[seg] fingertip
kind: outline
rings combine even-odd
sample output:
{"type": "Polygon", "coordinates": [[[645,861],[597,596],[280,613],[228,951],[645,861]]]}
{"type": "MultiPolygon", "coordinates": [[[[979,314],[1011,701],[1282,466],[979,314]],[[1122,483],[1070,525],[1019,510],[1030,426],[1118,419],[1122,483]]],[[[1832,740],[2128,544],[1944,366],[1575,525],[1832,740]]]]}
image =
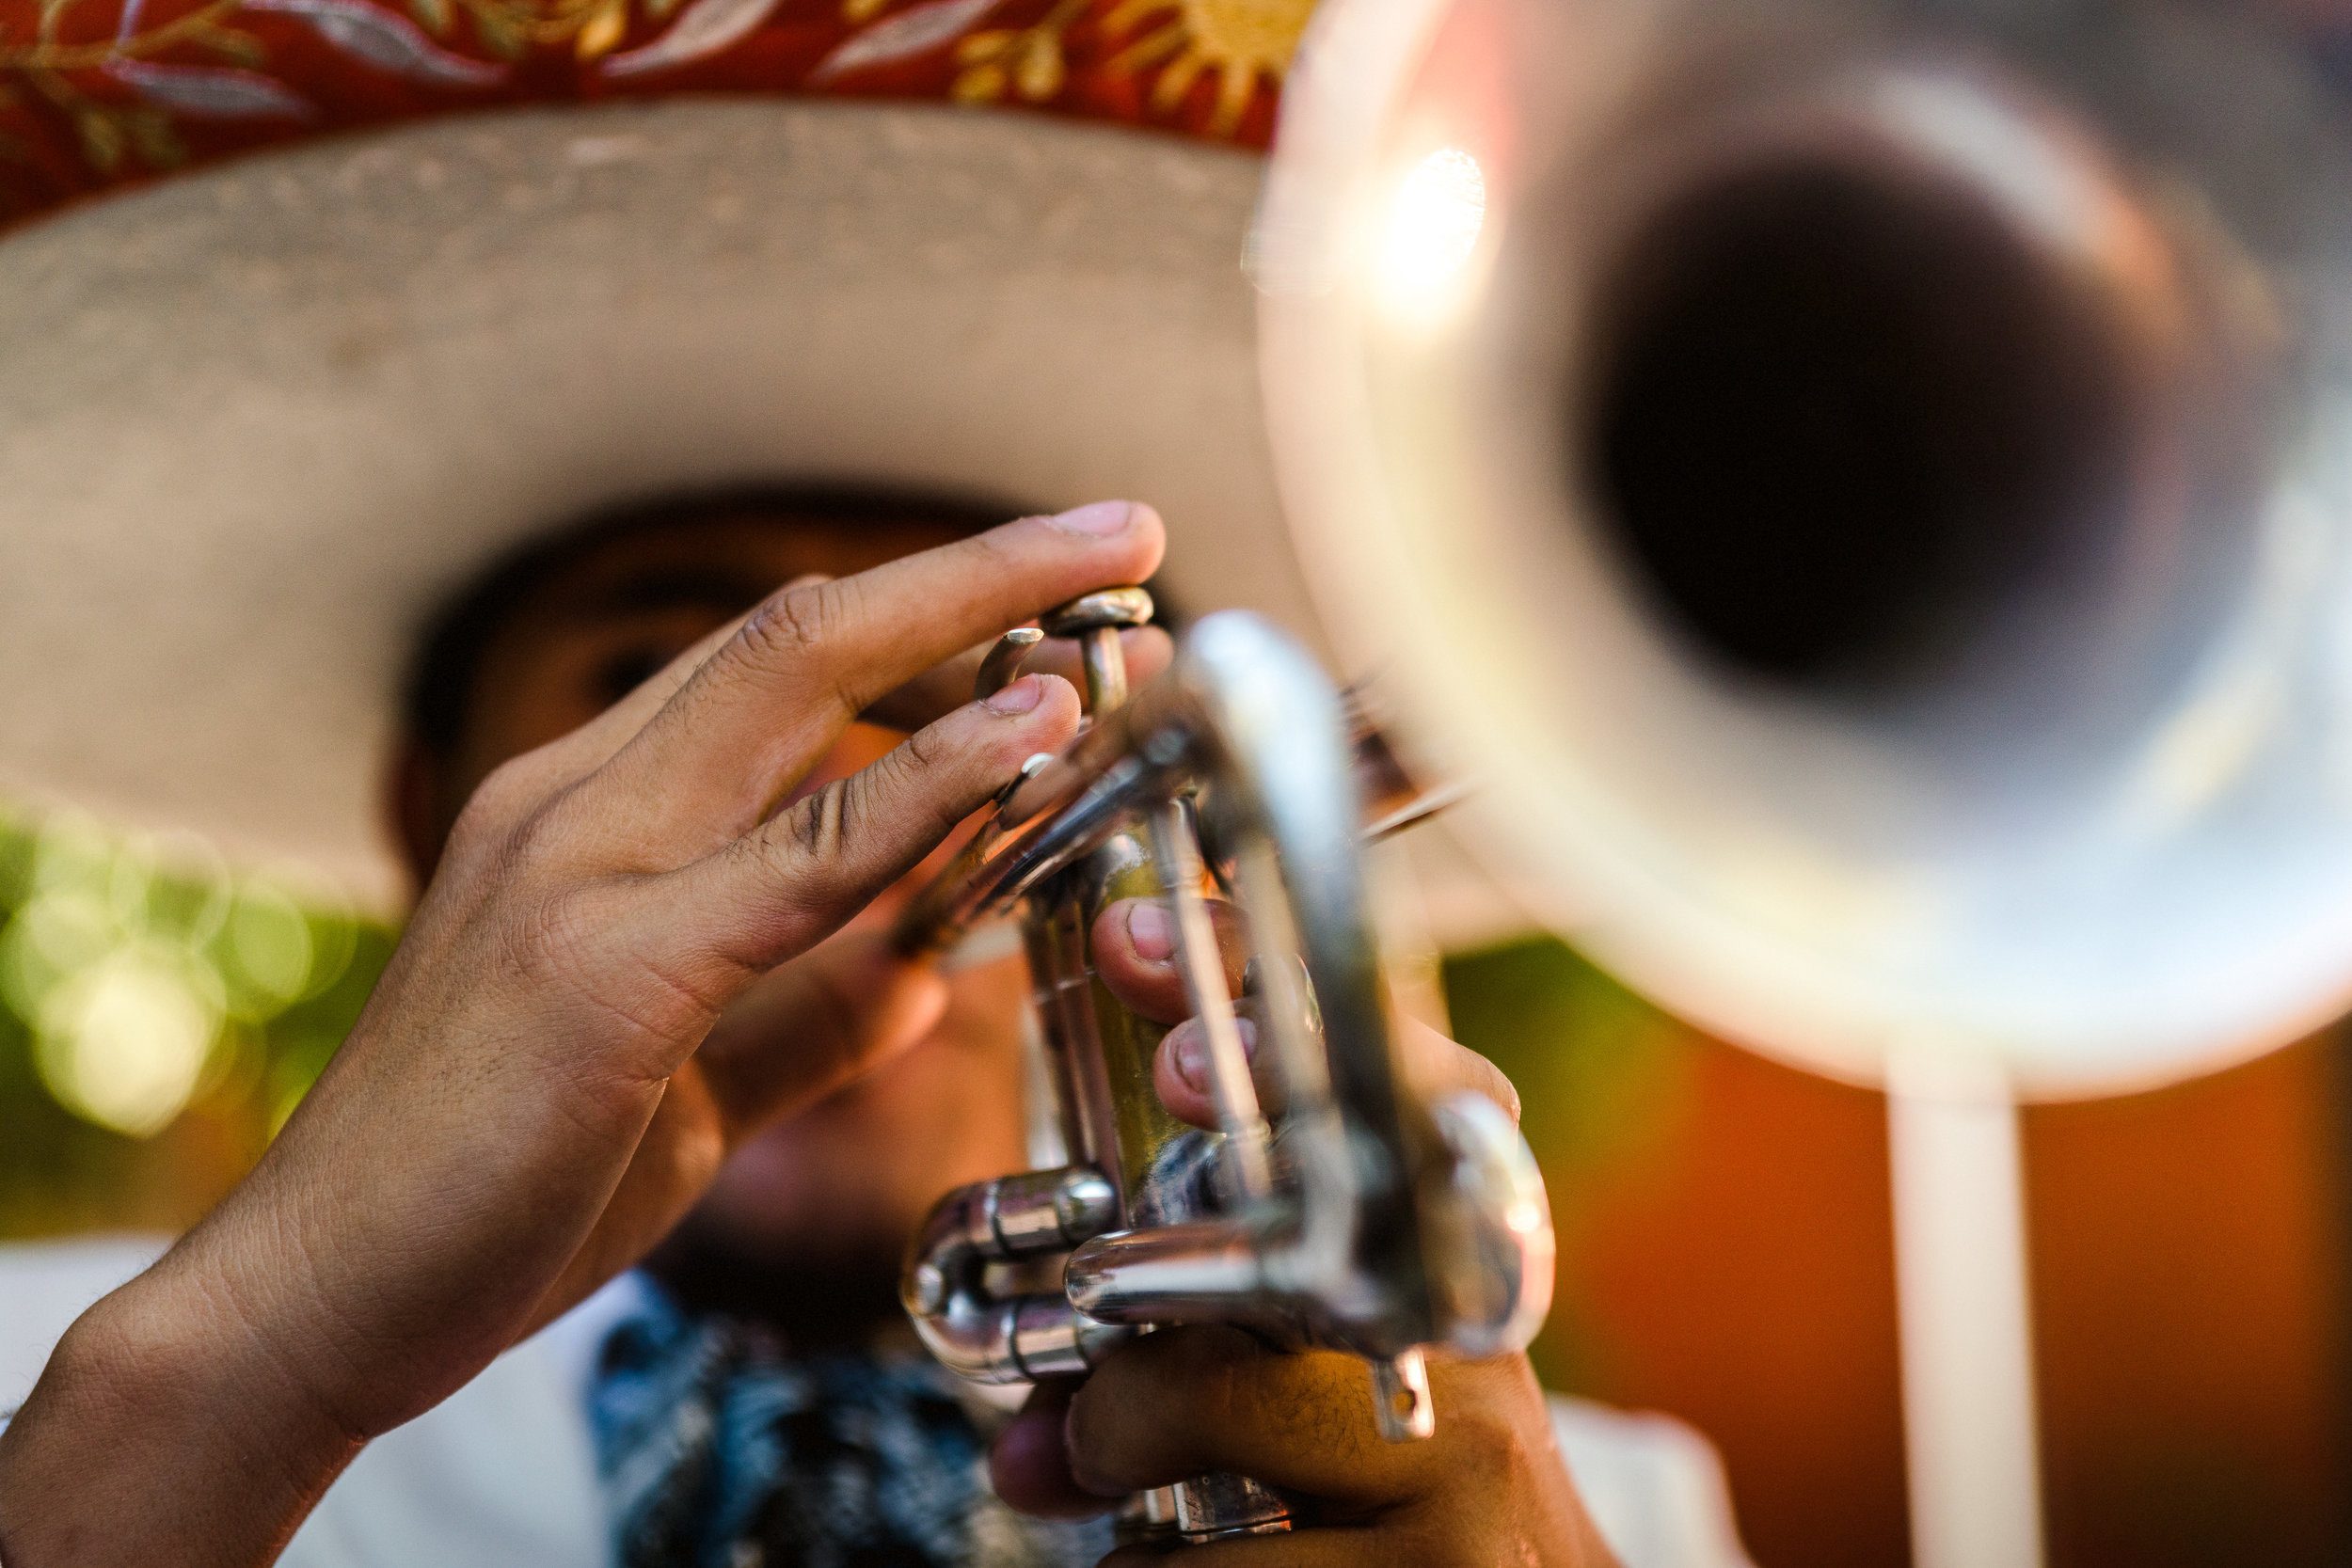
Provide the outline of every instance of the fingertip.
{"type": "Polygon", "coordinates": [[[1020,752],[1016,767],[1041,752],[1058,752],[1077,736],[1083,718],[1084,703],[1075,685],[1059,674],[1041,673],[1028,678],[1038,682],[1041,695],[1034,707],[1018,721],[1017,736],[1020,752]]]}
{"type": "Polygon", "coordinates": [[[1065,716],[1074,724],[1082,710],[1083,703],[1078,688],[1068,678],[1057,673],[1041,672],[1032,677],[1042,687],[1042,698],[1038,705],[1040,710],[1056,711],[1065,716]]]}
{"type": "Polygon", "coordinates": [[[1147,503],[1121,499],[1109,499],[1089,503],[1035,520],[1039,525],[1115,549],[1127,564],[1124,576],[1128,581],[1141,581],[1156,569],[1165,549],[1165,525],[1158,512],[1147,503]]]}
{"type": "Polygon", "coordinates": [[[1010,725],[1008,742],[1020,751],[1019,762],[1041,751],[1056,751],[1076,733],[1083,707],[1075,687],[1061,675],[1046,673],[1025,673],[976,705],[980,710],[1010,725]]]}
{"type": "Polygon", "coordinates": [[[1506,1112],[1516,1123],[1521,1118],[1522,1104],[1518,1089],[1506,1073],[1488,1058],[1417,1020],[1406,1020],[1403,1034],[1409,1075],[1422,1094],[1433,1095],[1466,1089],[1484,1095],[1506,1112]]]}
{"type": "Polygon", "coordinates": [[[1134,541],[1139,562],[1132,575],[1139,582],[1157,570],[1165,552],[1166,543],[1165,524],[1157,511],[1147,503],[1134,501],[1127,535],[1134,541]]]}
{"type": "Polygon", "coordinates": [[[1113,1500],[1084,1490],[1072,1475],[1066,1434],[1066,1416],[1071,1395],[1067,1386],[1039,1386],[1020,1413],[1000,1432],[990,1449],[991,1482],[998,1497],[1016,1511],[1041,1518],[1086,1518],[1106,1512],[1113,1500]]]}
{"type": "Polygon", "coordinates": [[[1173,956],[1176,941],[1176,929],[1171,907],[1167,900],[1158,898],[1137,898],[1127,901],[1124,927],[1130,946],[1137,958],[1148,962],[1166,962],[1173,956]]]}
{"type": "Polygon", "coordinates": [[[1046,691],[1042,676],[1029,673],[1013,679],[981,700],[980,705],[993,713],[1009,717],[1025,714],[1035,709],[1044,698],[1046,691]]]}
{"type": "Polygon", "coordinates": [[[1170,1116],[1192,1126],[1214,1131],[1217,1124],[1215,1107],[1207,1088],[1198,1023],[1188,1020],[1166,1036],[1154,1054],[1152,1072],[1154,1091],[1170,1116]],[[1189,1050],[1194,1059],[1188,1064],[1184,1057],[1189,1050]]]}
{"type": "Polygon", "coordinates": [[[1147,532],[1155,540],[1165,537],[1165,525],[1160,514],[1149,502],[1130,501],[1129,531],[1147,532]]]}

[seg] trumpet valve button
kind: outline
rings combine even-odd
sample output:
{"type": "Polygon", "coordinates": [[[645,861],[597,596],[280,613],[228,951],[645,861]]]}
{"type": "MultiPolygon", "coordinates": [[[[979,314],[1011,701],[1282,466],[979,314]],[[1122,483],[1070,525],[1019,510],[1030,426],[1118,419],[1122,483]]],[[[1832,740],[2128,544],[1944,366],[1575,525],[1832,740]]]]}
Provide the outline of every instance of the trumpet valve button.
{"type": "Polygon", "coordinates": [[[1126,586],[1096,591],[1073,599],[1046,612],[1039,621],[1046,635],[1061,638],[1076,637],[1092,630],[1143,626],[1151,620],[1154,607],[1149,592],[1138,586],[1126,586]]]}

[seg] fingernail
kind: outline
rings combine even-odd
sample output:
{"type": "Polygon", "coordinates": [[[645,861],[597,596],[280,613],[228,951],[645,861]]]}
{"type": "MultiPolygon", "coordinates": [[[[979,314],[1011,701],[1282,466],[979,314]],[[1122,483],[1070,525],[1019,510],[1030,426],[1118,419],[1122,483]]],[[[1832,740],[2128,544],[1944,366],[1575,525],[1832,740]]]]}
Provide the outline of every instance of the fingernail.
{"type": "Polygon", "coordinates": [[[1133,503],[1125,500],[1105,500],[1088,504],[1057,515],[1054,520],[1060,525],[1074,531],[1096,536],[1109,536],[1120,532],[1127,527],[1134,510],[1133,503]]]}
{"type": "MultiPolygon", "coordinates": [[[[1206,1096],[1210,1091],[1210,1078],[1204,1031],[1196,1021],[1188,1021],[1170,1035],[1172,1064],[1180,1078],[1197,1092],[1206,1096]]],[[[1257,1037],[1255,1026],[1248,1018],[1235,1017],[1235,1029],[1246,1057],[1254,1059],[1257,1037]]]]}
{"type": "Polygon", "coordinates": [[[1196,1092],[1207,1094],[1209,1085],[1205,1043],[1197,1021],[1188,1021],[1169,1037],[1172,1064],[1178,1076],[1196,1092]]]}
{"type": "Polygon", "coordinates": [[[1000,714],[1014,715],[1027,713],[1037,707],[1042,697],[1043,684],[1038,675],[1025,675],[1014,681],[984,699],[983,705],[1000,714]]]}
{"type": "Polygon", "coordinates": [[[1152,900],[1138,900],[1131,904],[1127,922],[1131,942],[1138,956],[1150,961],[1162,961],[1170,957],[1174,948],[1174,930],[1170,911],[1164,904],[1152,900]]]}

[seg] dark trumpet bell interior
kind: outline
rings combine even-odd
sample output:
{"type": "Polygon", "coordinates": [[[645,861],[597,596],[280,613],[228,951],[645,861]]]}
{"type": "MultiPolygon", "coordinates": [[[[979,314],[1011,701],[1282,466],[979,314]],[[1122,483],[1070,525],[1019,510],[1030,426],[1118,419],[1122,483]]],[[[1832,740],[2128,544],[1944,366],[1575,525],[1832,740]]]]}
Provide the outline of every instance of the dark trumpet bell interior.
{"type": "Polygon", "coordinates": [[[2084,514],[2121,505],[2127,430],[2127,372],[2098,299],[1979,190],[1896,155],[1840,148],[1747,157],[1656,200],[1604,274],[1592,315],[1603,336],[1581,394],[1573,451],[1626,558],[1669,622],[1717,659],[1754,676],[1814,686],[1880,689],[1912,683],[1990,631],[2003,605],[2105,530],[2084,514]]]}

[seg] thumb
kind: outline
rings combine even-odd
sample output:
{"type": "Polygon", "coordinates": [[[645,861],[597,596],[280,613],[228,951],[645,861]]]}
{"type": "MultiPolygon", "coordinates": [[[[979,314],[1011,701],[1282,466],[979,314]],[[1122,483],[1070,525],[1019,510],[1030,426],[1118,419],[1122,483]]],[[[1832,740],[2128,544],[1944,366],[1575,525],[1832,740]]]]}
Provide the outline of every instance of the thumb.
{"type": "Polygon", "coordinates": [[[947,982],[930,965],[902,958],[893,950],[886,930],[849,930],[835,935],[772,971],[735,998],[715,1023],[696,1054],[729,1146],[805,1107],[917,1043],[937,1023],[947,999],[947,982]]]}

